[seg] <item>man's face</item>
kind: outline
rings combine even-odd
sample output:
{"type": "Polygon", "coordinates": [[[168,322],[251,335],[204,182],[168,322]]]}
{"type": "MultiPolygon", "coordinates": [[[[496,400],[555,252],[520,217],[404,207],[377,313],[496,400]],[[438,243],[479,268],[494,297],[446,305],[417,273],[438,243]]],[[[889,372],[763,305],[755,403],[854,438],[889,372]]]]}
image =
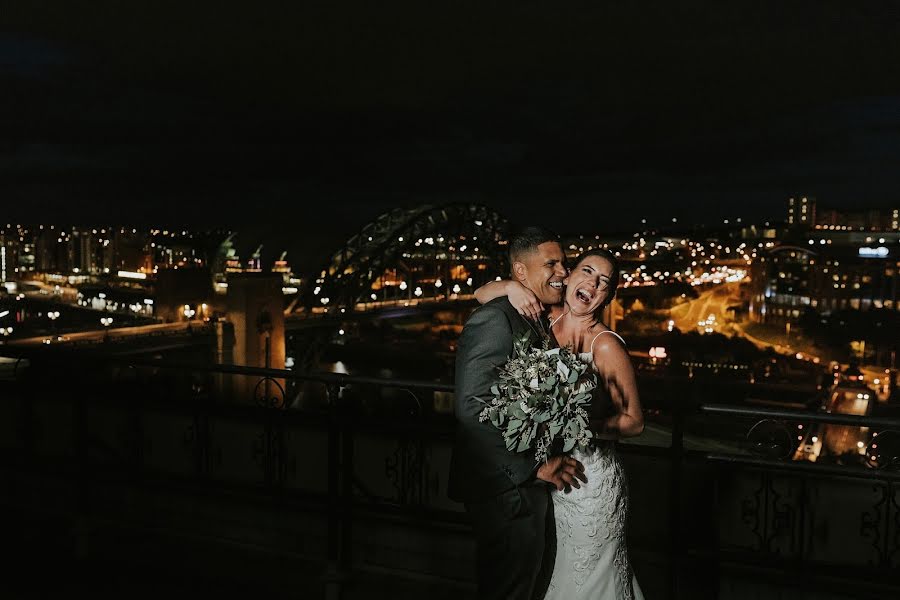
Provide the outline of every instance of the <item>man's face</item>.
{"type": "Polygon", "coordinates": [[[563,295],[563,279],[567,276],[567,271],[564,265],[565,257],[561,245],[556,242],[544,242],[538,246],[536,250],[522,256],[514,267],[517,278],[536,295],[539,300],[546,306],[561,303],[563,295]]]}

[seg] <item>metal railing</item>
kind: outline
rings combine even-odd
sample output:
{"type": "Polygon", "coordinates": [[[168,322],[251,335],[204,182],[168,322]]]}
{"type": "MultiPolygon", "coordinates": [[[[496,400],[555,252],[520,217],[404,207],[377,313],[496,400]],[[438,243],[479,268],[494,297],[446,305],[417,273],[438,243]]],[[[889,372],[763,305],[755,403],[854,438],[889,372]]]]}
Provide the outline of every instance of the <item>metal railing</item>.
{"type": "MultiPolygon", "coordinates": [[[[137,486],[223,490],[324,512],[327,516],[327,588],[331,597],[338,597],[345,578],[353,569],[354,525],[360,512],[408,519],[420,523],[465,530],[466,521],[461,511],[443,506],[429,495],[428,443],[451,441],[455,424],[449,415],[434,413],[422,399],[425,394],[453,393],[453,385],[422,381],[365,377],[326,373],[304,374],[286,370],[224,365],[187,365],[123,357],[37,351],[17,356],[29,363],[28,369],[17,371],[21,460],[9,466],[30,469],[46,465],[36,450],[34,398],[41,395],[40,387],[30,388],[26,370],[61,370],[68,376],[87,368],[81,375],[94,374],[94,369],[118,369],[111,382],[138,390],[142,374],[185,373],[194,378],[190,393],[163,399],[152,389],[128,402],[80,393],[54,400],[72,405],[72,453],[60,473],[71,477],[76,489],[76,511],[88,519],[90,488],[102,479],[124,481],[137,486]],[[285,402],[270,402],[270,396],[246,398],[243,404],[220,403],[194,385],[199,374],[209,377],[224,375],[323,385],[327,402],[321,408],[285,409],[285,402]],[[255,458],[262,476],[258,483],[235,483],[216,478],[217,463],[222,460],[210,430],[216,419],[232,419],[259,429],[255,458]],[[162,473],[149,465],[144,452],[147,435],[146,418],[150,410],[191,418],[184,444],[192,457],[192,472],[179,475],[162,473]],[[298,489],[288,482],[291,463],[286,438],[294,428],[325,432],[325,490],[298,489]],[[95,405],[118,409],[128,414],[131,444],[117,463],[94,460],[89,409],[95,405]],[[383,476],[396,492],[392,498],[369,489],[356,470],[357,443],[373,434],[397,444],[396,452],[385,460],[383,476]],[[403,390],[416,404],[407,403],[401,419],[363,413],[353,389],[403,390]]],[[[766,568],[812,569],[818,561],[807,559],[808,513],[811,480],[853,479],[871,483],[879,492],[870,510],[861,516],[860,535],[871,539],[878,556],[873,573],[889,574],[900,557],[900,507],[897,496],[897,463],[888,461],[874,468],[814,464],[762,457],[751,452],[734,453],[685,449],[686,426],[699,417],[708,416],[760,420],[862,426],[900,432],[900,420],[686,402],[679,395],[690,395],[691,382],[680,377],[671,390],[671,444],[665,448],[620,444],[625,457],[647,457],[668,465],[668,568],[666,585],[670,598],[684,597],[685,562],[697,556],[721,564],[720,549],[688,544],[685,519],[694,513],[685,504],[686,476],[692,467],[742,469],[759,476],[759,485],[751,491],[741,513],[758,545],[747,550],[766,568]],[[799,477],[799,491],[788,502],[777,478],[782,474],[799,477]],[[787,558],[773,551],[781,534],[800,541],[787,558]]],[[[97,380],[75,376],[72,385],[94,385],[97,380]]],[[[737,553],[736,561],[747,560],[748,552],[737,553]]],[[[721,490],[713,486],[714,496],[721,497],[721,490]]]]}

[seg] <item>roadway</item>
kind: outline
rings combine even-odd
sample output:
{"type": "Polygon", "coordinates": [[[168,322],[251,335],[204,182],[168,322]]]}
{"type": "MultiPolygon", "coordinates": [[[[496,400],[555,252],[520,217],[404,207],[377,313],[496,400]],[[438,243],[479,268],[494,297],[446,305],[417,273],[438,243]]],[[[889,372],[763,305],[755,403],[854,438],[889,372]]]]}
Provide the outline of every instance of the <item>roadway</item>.
{"type": "Polygon", "coordinates": [[[704,291],[697,298],[674,307],[670,311],[670,317],[675,323],[675,327],[685,333],[692,331],[699,331],[703,333],[721,332],[725,325],[731,321],[731,316],[727,310],[728,306],[740,301],[739,288],[740,283],[725,283],[704,291]]]}
{"type": "Polygon", "coordinates": [[[206,322],[198,320],[184,322],[144,325],[74,332],[15,339],[7,342],[8,346],[35,346],[58,343],[94,343],[106,341],[117,341],[135,337],[147,337],[155,335],[169,335],[183,333],[194,333],[208,326],[206,322]]]}
{"type": "MultiPolygon", "coordinates": [[[[829,454],[840,455],[850,452],[859,452],[868,442],[868,432],[861,427],[842,425],[825,425],[823,429],[824,442],[829,454]]],[[[862,386],[858,387],[846,388],[838,386],[833,392],[829,401],[828,412],[840,414],[865,416],[870,413],[870,399],[873,394],[870,390],[862,386]]]]}

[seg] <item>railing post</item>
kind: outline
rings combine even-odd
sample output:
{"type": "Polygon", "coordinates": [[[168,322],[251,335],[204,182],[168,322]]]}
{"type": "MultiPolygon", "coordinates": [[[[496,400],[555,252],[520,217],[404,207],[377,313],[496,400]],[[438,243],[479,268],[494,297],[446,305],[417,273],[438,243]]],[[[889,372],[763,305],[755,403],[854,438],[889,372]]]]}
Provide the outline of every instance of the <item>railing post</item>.
{"type": "Polygon", "coordinates": [[[144,423],[144,399],[139,395],[129,402],[129,432],[132,444],[130,450],[131,454],[129,462],[134,480],[142,480],[144,476],[145,458],[145,449],[146,445],[144,423]]]}
{"type": "Polygon", "coordinates": [[[343,579],[341,555],[341,501],[339,474],[341,442],[340,438],[341,416],[339,403],[340,389],[339,384],[329,383],[326,387],[328,399],[328,456],[327,460],[328,474],[328,547],[327,567],[325,575],[325,600],[340,600],[342,591],[343,579]]]}
{"type": "Polygon", "coordinates": [[[73,404],[73,434],[75,466],[74,471],[75,512],[72,527],[72,534],[74,541],[74,550],[76,559],[86,559],[89,554],[91,528],[90,524],[89,505],[91,469],[89,463],[89,437],[87,419],[87,402],[83,394],[76,394],[73,404]]]}
{"type": "Polygon", "coordinates": [[[340,566],[342,573],[346,576],[351,572],[352,558],[353,488],[353,478],[354,468],[353,464],[354,444],[354,411],[345,406],[342,415],[341,481],[341,537],[339,549],[340,566]]]}
{"type": "Polygon", "coordinates": [[[208,408],[205,403],[200,399],[194,398],[192,401],[194,413],[193,418],[194,441],[195,445],[194,450],[194,460],[195,474],[199,480],[204,481],[209,479],[211,470],[210,455],[210,446],[209,415],[208,408]]]}
{"type": "Polygon", "coordinates": [[[682,520],[681,499],[683,459],[683,435],[685,412],[683,390],[676,386],[676,393],[671,402],[673,418],[673,422],[670,452],[670,483],[669,496],[670,500],[669,511],[670,534],[669,547],[669,600],[677,600],[680,595],[680,588],[679,584],[681,567],[681,556],[683,552],[684,541],[681,524],[682,520]]]}

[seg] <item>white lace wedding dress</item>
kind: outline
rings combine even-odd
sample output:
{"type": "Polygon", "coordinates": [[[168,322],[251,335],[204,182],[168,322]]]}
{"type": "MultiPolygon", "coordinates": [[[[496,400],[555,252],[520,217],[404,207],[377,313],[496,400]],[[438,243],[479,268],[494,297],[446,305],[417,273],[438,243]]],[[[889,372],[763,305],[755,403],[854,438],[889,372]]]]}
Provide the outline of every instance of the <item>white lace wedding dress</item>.
{"type": "MultiPolygon", "coordinates": [[[[568,493],[553,491],[552,496],[556,525],[557,547],[554,569],[545,600],[643,600],[643,595],[630,566],[626,546],[626,527],[628,504],[627,484],[623,468],[612,442],[597,441],[589,453],[575,452],[572,456],[583,463],[588,481],[579,488],[572,488],[568,493]]],[[[578,355],[581,359],[592,364],[592,354],[588,352],[578,355]]]]}

